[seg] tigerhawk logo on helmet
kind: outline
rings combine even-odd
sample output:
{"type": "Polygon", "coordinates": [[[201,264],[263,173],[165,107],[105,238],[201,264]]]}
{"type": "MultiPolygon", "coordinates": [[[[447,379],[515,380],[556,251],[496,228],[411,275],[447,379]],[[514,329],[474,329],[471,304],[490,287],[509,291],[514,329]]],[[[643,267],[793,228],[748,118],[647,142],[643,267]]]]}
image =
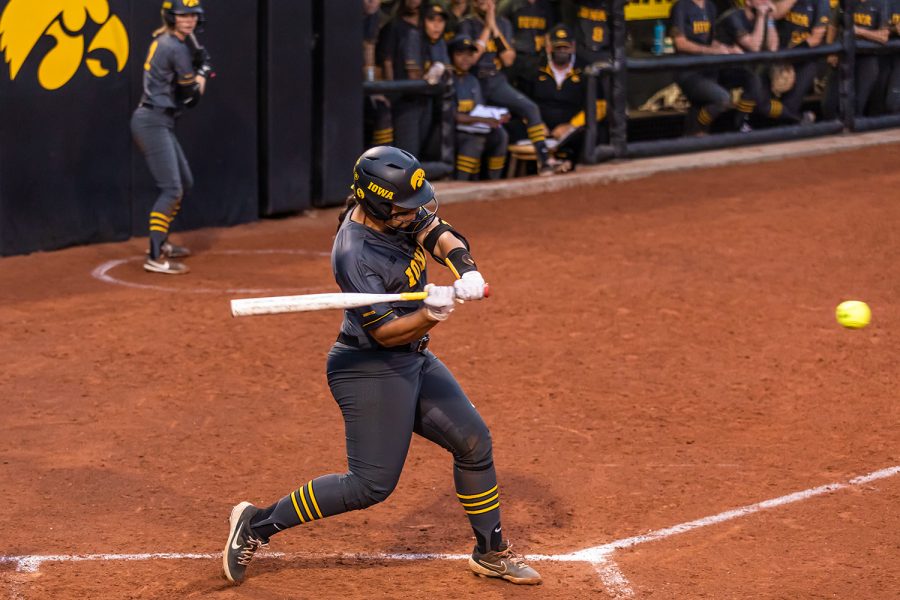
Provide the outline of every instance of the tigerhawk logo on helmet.
{"type": "Polygon", "coordinates": [[[398,148],[389,146],[377,146],[366,151],[359,159],[354,167],[354,182],[353,187],[362,208],[370,217],[386,222],[392,218],[395,206],[406,212],[418,208],[415,220],[404,226],[404,231],[411,232],[418,231],[432,220],[436,209],[428,206],[436,202],[432,185],[427,181],[425,171],[420,162],[410,153],[398,148]],[[359,190],[366,190],[373,193],[360,195],[359,190]]]}

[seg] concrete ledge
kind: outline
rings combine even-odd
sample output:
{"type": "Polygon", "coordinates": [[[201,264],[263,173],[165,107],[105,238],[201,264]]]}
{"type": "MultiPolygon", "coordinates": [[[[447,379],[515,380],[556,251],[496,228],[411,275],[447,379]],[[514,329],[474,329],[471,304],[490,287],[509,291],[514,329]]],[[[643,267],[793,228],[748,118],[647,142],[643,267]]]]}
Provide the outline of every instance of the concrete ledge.
{"type": "Polygon", "coordinates": [[[577,187],[608,184],[612,182],[643,178],[659,173],[769,161],[841,152],[877,145],[900,143],[900,130],[896,129],[862,134],[846,134],[796,141],[653,158],[620,161],[594,166],[580,166],[574,173],[547,177],[532,176],[491,182],[435,182],[437,199],[442,203],[484,200],[494,200],[555,192],[577,187]]]}

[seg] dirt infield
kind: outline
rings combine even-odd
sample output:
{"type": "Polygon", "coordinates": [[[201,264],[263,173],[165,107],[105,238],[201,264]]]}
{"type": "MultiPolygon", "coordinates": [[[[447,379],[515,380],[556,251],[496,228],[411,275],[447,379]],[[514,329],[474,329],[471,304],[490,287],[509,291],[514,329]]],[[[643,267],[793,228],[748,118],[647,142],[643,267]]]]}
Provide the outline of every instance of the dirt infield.
{"type": "MultiPolygon", "coordinates": [[[[486,302],[467,303],[435,331],[432,348],[452,369],[493,430],[505,528],[521,551],[554,559],[534,561],[546,582],[533,590],[473,577],[458,557],[414,557],[411,553],[462,555],[471,549],[471,532],[454,498],[449,456],[442,450],[415,439],[398,489],[384,504],[276,535],[269,556],[252,565],[248,581],[236,589],[225,584],[218,561],[231,505],[241,500],[271,502],[311,477],[344,469],[342,421],[325,383],[324,362],[341,318],[338,312],[231,319],[227,301],[233,297],[333,290],[328,254],[336,212],[179,236],[198,251],[189,276],[171,279],[140,270],[143,239],[0,260],[0,400],[3,413],[0,599],[291,598],[900,598],[900,417],[897,325],[900,321],[900,145],[827,156],[667,175],[547,196],[449,205],[441,212],[468,237],[495,295],[486,302]],[[834,305],[850,298],[869,302],[874,323],[862,331],[843,330],[833,320],[834,305]]],[[[431,279],[448,280],[432,263],[431,279]]]]}

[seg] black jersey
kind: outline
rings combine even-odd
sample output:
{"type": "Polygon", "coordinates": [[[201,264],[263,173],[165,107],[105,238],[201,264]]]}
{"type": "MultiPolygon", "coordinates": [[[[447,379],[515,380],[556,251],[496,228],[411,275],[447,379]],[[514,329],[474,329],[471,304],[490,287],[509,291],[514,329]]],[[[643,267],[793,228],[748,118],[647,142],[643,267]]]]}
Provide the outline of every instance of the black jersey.
{"type": "Polygon", "coordinates": [[[831,11],[828,0],[797,0],[791,10],[777,24],[780,47],[785,48],[795,47],[804,43],[815,27],[825,26],[829,24],[831,11]]]}
{"type": "Polygon", "coordinates": [[[500,6],[498,14],[508,19],[512,25],[513,37],[512,42],[516,52],[526,55],[539,55],[544,49],[546,32],[556,24],[555,10],[549,0],[537,0],[533,3],[526,0],[511,0],[500,6]]]}
{"type": "MultiPolygon", "coordinates": [[[[496,21],[502,37],[499,39],[492,37],[487,41],[486,48],[473,69],[479,77],[483,78],[496,74],[503,66],[499,58],[499,53],[504,47],[511,48],[512,28],[509,20],[497,15],[496,21]]],[[[472,15],[462,20],[459,25],[459,33],[468,35],[474,40],[478,40],[486,25],[481,18],[472,15]]]]}
{"type": "Polygon", "coordinates": [[[196,76],[192,62],[192,53],[184,42],[171,33],[163,33],[153,39],[143,66],[143,88],[141,103],[147,103],[159,108],[167,108],[176,109],[180,107],[176,100],[176,91],[178,86],[189,87],[196,85],[196,76]]]}
{"type": "Polygon", "coordinates": [[[558,84],[550,66],[545,66],[539,70],[536,70],[532,78],[528,81],[526,93],[538,105],[543,120],[548,127],[552,129],[561,124],[568,123],[583,111],[586,97],[584,77],[580,69],[574,68],[568,72],[562,84],[558,84]]]}
{"type": "MultiPolygon", "coordinates": [[[[422,291],[427,281],[426,272],[426,254],[423,248],[409,235],[378,231],[351,220],[350,210],[338,230],[333,246],[331,259],[334,278],[343,293],[366,293],[389,294],[422,291]]],[[[377,347],[367,333],[395,319],[415,311],[422,305],[416,301],[401,301],[390,303],[382,303],[345,310],[341,333],[355,338],[364,344],[367,338],[373,347],[377,347]]]]}
{"type": "Polygon", "coordinates": [[[716,25],[715,39],[726,45],[733,46],[740,46],[738,40],[746,35],[751,34],[754,28],[757,16],[754,14],[753,18],[748,17],[743,9],[734,8],[727,11],[720,17],[716,25]]]}
{"type": "Polygon", "coordinates": [[[392,63],[394,80],[402,80],[409,79],[408,70],[422,68],[422,47],[419,29],[401,18],[394,18],[386,23],[379,33],[376,49],[376,60],[380,65],[389,59],[392,63]]]}
{"type": "Polygon", "coordinates": [[[711,45],[714,38],[717,10],[715,4],[710,0],[704,0],[702,7],[697,5],[693,0],[676,0],[671,10],[669,21],[669,32],[673,38],[682,35],[688,40],[697,44],[707,46],[711,45]]]}
{"type": "Polygon", "coordinates": [[[435,42],[428,40],[426,36],[422,35],[423,47],[423,66],[426,71],[435,63],[439,62],[447,65],[451,64],[446,42],[443,37],[435,42]]]}
{"type": "Polygon", "coordinates": [[[890,35],[893,39],[898,37],[896,27],[900,22],[900,0],[890,0],[889,11],[890,35]]]}
{"type": "Polygon", "coordinates": [[[477,78],[469,72],[464,73],[457,71],[454,74],[454,90],[456,101],[456,108],[458,113],[469,113],[478,104],[484,105],[484,99],[482,90],[479,82],[477,78]]]}
{"type": "Polygon", "coordinates": [[[580,50],[585,50],[592,54],[608,51],[610,44],[607,6],[608,0],[577,0],[575,4],[576,12],[576,25],[575,29],[576,47],[580,50]]]}
{"type": "Polygon", "coordinates": [[[874,31],[888,27],[890,21],[888,0],[858,0],[853,6],[851,16],[853,24],[861,28],[874,31]]]}

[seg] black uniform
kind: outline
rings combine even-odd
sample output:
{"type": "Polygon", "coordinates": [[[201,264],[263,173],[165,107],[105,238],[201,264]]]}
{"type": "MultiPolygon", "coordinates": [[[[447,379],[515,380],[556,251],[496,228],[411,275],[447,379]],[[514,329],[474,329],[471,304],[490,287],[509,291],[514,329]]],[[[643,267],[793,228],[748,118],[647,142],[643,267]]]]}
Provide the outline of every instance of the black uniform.
{"type": "MultiPolygon", "coordinates": [[[[742,88],[741,96],[736,105],[737,110],[742,119],[753,113],[775,119],[781,117],[784,111],[781,101],[772,99],[770,94],[764,88],[762,80],[754,68],[742,67],[731,67],[720,70],[719,82],[727,88],[742,88]]],[[[744,10],[735,8],[725,12],[719,19],[716,27],[715,38],[723,44],[740,47],[739,39],[752,33],[757,19],[762,17],[755,13],[749,18],[744,10]]],[[[762,48],[766,48],[766,39],[764,35],[762,48]]],[[[800,116],[790,115],[798,121],[800,116]]]]}
{"type": "MultiPolygon", "coordinates": [[[[582,70],[576,67],[569,70],[561,84],[558,84],[550,65],[546,65],[540,69],[536,69],[528,83],[527,93],[538,105],[543,119],[551,131],[558,126],[566,123],[577,129],[564,138],[556,152],[556,157],[576,162],[584,140],[586,83],[582,70]]],[[[596,104],[596,119],[599,123],[605,118],[607,106],[605,99],[597,99],[596,104]]]]}
{"type": "MultiPolygon", "coordinates": [[[[499,179],[502,175],[505,165],[508,142],[508,135],[504,127],[496,127],[485,133],[474,133],[456,129],[456,166],[454,176],[456,180],[477,180],[481,176],[483,158],[487,158],[487,171],[489,179],[499,179]]],[[[469,113],[477,105],[485,105],[485,100],[478,80],[473,74],[456,71],[454,75],[454,90],[456,101],[456,109],[458,113],[469,113]]]]}
{"type": "MultiPolygon", "coordinates": [[[[687,132],[692,134],[707,131],[713,121],[731,106],[731,98],[729,92],[718,83],[718,71],[713,69],[698,71],[679,71],[674,79],[691,103],[690,111],[686,125],[687,132]]],[[[690,41],[703,46],[710,46],[714,40],[717,12],[715,4],[710,0],[704,0],[702,8],[692,0],[676,0],[671,9],[669,21],[669,32],[672,37],[683,36],[690,41]]]]}
{"type": "MultiPolygon", "coordinates": [[[[808,47],[806,41],[815,27],[826,27],[830,22],[830,8],[827,0],[797,0],[790,11],[777,24],[780,48],[808,47]]],[[[784,115],[796,117],[800,114],[803,98],[809,92],[819,68],[820,59],[793,62],[795,73],[795,82],[793,87],[782,96],[781,100],[784,106],[784,115]]]]}
{"type": "MultiPolygon", "coordinates": [[[[855,113],[860,116],[865,115],[882,67],[882,61],[879,55],[857,53],[855,58],[856,80],[856,100],[855,113]]],[[[858,0],[852,4],[851,20],[855,26],[872,31],[888,28],[890,23],[890,17],[889,0],[858,0]]]]}
{"type": "Polygon", "coordinates": [[[184,98],[191,98],[196,91],[197,83],[192,50],[184,42],[169,31],[154,37],[143,65],[143,89],[140,102],[131,119],[131,130],[135,141],[141,150],[160,193],[152,207],[149,218],[150,258],[156,260],[161,256],[162,246],[167,240],[171,223],[180,210],[182,199],[190,192],[194,180],[189,164],[174,132],[176,120],[182,112],[184,98]]]}
{"type": "MultiPolygon", "coordinates": [[[[420,29],[401,18],[396,17],[383,27],[379,39],[377,52],[382,59],[391,62],[394,80],[408,80],[413,69],[424,73],[423,35],[420,29]]],[[[420,154],[421,148],[427,135],[431,120],[430,104],[427,97],[417,94],[410,94],[393,99],[391,110],[393,129],[393,145],[416,155],[420,154]]]]}
{"type": "MultiPolygon", "coordinates": [[[[888,58],[889,62],[890,74],[888,80],[885,101],[885,107],[888,113],[900,113],[900,54],[895,54],[888,58]]],[[[900,0],[890,0],[890,40],[895,41],[900,38],[897,33],[897,24],[900,23],[900,0]]]]}
{"type": "MultiPolygon", "coordinates": [[[[545,165],[549,159],[549,152],[546,147],[546,136],[538,107],[533,101],[511,86],[502,70],[498,54],[502,49],[511,47],[512,29],[508,19],[498,15],[496,21],[502,35],[498,38],[491,37],[488,41],[485,50],[473,68],[480,83],[486,102],[491,105],[508,108],[515,116],[525,120],[529,139],[535,146],[540,164],[545,165]]],[[[467,35],[474,40],[478,39],[485,27],[484,21],[479,17],[472,15],[463,20],[459,27],[460,34],[467,35]]]]}
{"type": "MultiPolygon", "coordinates": [[[[453,453],[453,471],[457,494],[482,546],[500,533],[499,493],[488,428],[447,367],[427,348],[427,338],[405,346],[386,348],[379,345],[369,332],[420,308],[419,302],[393,302],[346,310],[339,337],[327,357],[327,381],[344,418],[348,469],[346,473],[325,475],[310,480],[253,518],[253,532],[264,538],[286,528],[370,506],[385,500],[397,485],[413,432],[453,453]]],[[[340,226],[332,250],[332,266],[336,282],[344,293],[394,293],[422,291],[427,280],[425,252],[408,233],[382,233],[351,220],[349,212],[340,226]]]]}
{"type": "Polygon", "coordinates": [[[575,23],[576,53],[578,65],[582,67],[598,61],[610,59],[611,50],[608,8],[609,4],[608,0],[578,0],[574,1],[575,9],[575,23]]]}
{"type": "Polygon", "coordinates": [[[513,36],[511,41],[516,52],[515,62],[508,71],[508,75],[514,85],[520,88],[523,81],[531,77],[533,72],[543,64],[546,34],[555,24],[557,20],[554,7],[549,0],[507,0],[500,5],[496,13],[509,20],[512,26],[513,36]]]}

